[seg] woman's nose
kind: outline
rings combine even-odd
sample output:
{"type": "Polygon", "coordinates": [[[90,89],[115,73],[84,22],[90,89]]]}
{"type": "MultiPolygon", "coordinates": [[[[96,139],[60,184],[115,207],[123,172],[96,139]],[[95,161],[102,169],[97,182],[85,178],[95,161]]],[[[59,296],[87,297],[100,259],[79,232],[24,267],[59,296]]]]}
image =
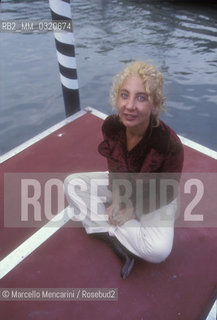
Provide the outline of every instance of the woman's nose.
{"type": "Polygon", "coordinates": [[[128,110],[134,110],[135,108],[135,99],[133,98],[129,98],[127,102],[126,106],[128,110]]]}

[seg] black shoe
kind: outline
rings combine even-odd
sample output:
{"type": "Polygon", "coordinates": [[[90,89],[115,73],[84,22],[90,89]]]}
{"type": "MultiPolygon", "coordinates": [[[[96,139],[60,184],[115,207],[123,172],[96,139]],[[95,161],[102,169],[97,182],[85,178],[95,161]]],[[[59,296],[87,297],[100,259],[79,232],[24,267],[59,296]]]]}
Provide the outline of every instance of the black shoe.
{"type": "Polygon", "coordinates": [[[134,266],[135,260],[134,256],[114,237],[109,236],[109,234],[107,233],[98,233],[94,234],[91,234],[91,237],[92,236],[107,243],[113,250],[116,254],[124,263],[121,269],[120,273],[122,278],[125,279],[129,276],[134,266]]]}
{"type": "Polygon", "coordinates": [[[121,276],[124,280],[128,277],[132,270],[134,266],[135,260],[133,257],[130,257],[128,255],[125,263],[121,269],[121,276]]]}
{"type": "Polygon", "coordinates": [[[135,260],[133,256],[115,237],[109,237],[110,239],[110,245],[119,258],[123,261],[124,261],[124,265],[122,267],[120,272],[123,279],[125,279],[128,277],[132,270],[134,266],[135,260]]]}

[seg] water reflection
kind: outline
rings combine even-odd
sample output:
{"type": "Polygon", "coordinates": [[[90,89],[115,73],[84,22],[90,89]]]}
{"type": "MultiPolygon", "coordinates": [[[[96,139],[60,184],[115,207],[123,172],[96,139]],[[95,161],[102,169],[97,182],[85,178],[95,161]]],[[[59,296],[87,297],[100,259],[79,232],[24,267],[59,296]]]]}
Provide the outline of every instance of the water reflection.
{"type": "MultiPolygon", "coordinates": [[[[73,0],[71,3],[76,41],[76,51],[81,100],[82,106],[90,105],[107,113],[111,113],[108,95],[112,78],[126,63],[136,59],[149,60],[158,66],[164,74],[165,80],[165,94],[167,98],[167,114],[163,114],[163,119],[180,134],[209,147],[216,150],[216,141],[212,138],[217,135],[216,123],[217,115],[217,83],[216,78],[217,56],[217,4],[206,5],[191,3],[185,3],[178,1],[148,0],[144,1],[114,0],[73,0]]],[[[13,118],[16,114],[16,108],[23,116],[28,111],[24,106],[29,106],[28,116],[31,120],[31,134],[36,133],[38,129],[51,123],[50,119],[61,119],[64,115],[64,110],[59,79],[54,43],[52,34],[17,35],[3,34],[1,46],[4,63],[1,68],[5,77],[3,86],[1,82],[0,92],[2,102],[0,118],[0,135],[4,136],[6,132],[4,123],[7,123],[13,138],[0,148],[3,152],[15,143],[21,143],[26,137],[25,122],[18,123],[15,131],[13,118]],[[37,108],[40,113],[44,115],[44,119],[35,116],[37,108]],[[9,110],[6,117],[5,110],[9,110]]],[[[8,1],[2,3],[3,19],[50,19],[50,13],[48,3],[43,1],[8,1]]]]}

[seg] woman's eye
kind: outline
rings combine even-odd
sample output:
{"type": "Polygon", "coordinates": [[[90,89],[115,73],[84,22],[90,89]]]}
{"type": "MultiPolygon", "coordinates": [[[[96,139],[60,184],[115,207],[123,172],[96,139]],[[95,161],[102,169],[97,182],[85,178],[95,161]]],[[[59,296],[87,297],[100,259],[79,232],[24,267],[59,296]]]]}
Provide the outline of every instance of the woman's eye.
{"type": "Polygon", "coordinates": [[[127,93],[121,93],[121,97],[124,99],[127,99],[128,96],[127,93]]]}
{"type": "Polygon", "coordinates": [[[139,102],[142,102],[146,100],[147,99],[146,96],[142,95],[139,95],[137,98],[139,102]]]}

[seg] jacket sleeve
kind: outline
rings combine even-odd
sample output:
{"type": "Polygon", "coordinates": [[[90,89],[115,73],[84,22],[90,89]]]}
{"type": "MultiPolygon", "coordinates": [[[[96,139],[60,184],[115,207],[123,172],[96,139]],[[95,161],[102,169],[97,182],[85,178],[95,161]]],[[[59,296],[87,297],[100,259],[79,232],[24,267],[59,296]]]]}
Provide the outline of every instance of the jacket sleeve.
{"type": "Polygon", "coordinates": [[[184,158],[184,153],[183,146],[180,140],[176,134],[171,130],[167,138],[167,144],[164,140],[164,145],[163,152],[157,152],[157,150],[150,153],[151,158],[149,168],[154,169],[153,171],[151,170],[145,174],[141,171],[141,177],[143,180],[143,198],[141,195],[139,199],[134,197],[134,207],[142,207],[143,210],[138,210],[140,214],[145,213],[151,212],[164,206],[167,205],[177,198],[179,191],[179,183],[183,166],[184,158]]]}
{"type": "Polygon", "coordinates": [[[181,173],[183,168],[184,156],[184,152],[183,145],[177,135],[174,140],[174,137],[170,142],[168,147],[168,151],[166,155],[165,154],[165,159],[162,166],[161,171],[167,173],[167,172],[176,173],[181,173]]]}
{"type": "Polygon", "coordinates": [[[183,146],[179,138],[175,134],[170,141],[168,151],[166,155],[161,168],[161,172],[159,175],[158,191],[161,204],[160,206],[166,205],[172,201],[178,196],[179,188],[179,183],[183,167],[184,157],[184,151],[183,146]]]}

